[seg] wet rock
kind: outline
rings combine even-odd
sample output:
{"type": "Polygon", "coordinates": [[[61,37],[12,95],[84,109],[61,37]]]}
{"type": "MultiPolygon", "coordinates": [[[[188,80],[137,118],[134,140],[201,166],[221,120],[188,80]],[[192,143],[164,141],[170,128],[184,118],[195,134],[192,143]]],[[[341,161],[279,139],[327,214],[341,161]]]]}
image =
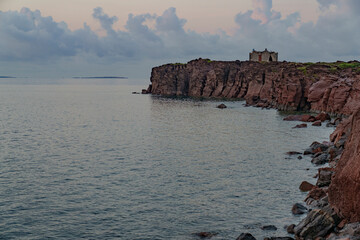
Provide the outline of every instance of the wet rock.
{"type": "Polygon", "coordinates": [[[312,189],[308,194],[306,199],[305,200],[305,201],[310,198],[315,200],[319,200],[325,196],[326,196],[326,195],[325,191],[322,188],[316,187],[312,189]]]}
{"type": "Polygon", "coordinates": [[[241,233],[240,236],[235,240],[256,240],[256,238],[255,238],[249,233],[241,233]]]}
{"type": "Polygon", "coordinates": [[[306,213],[308,211],[306,207],[299,203],[297,203],[293,205],[292,209],[292,213],[295,215],[300,215],[306,213]]]}
{"type": "Polygon", "coordinates": [[[303,158],[302,156],[299,156],[297,157],[299,160],[303,158]]]}
{"type": "Polygon", "coordinates": [[[305,124],[299,124],[293,127],[294,128],[307,128],[307,124],[303,123],[305,124]]]}
{"type": "Polygon", "coordinates": [[[311,161],[313,164],[317,165],[321,165],[327,163],[329,160],[329,154],[327,153],[323,153],[318,156],[314,157],[311,161]]]}
{"type": "Polygon", "coordinates": [[[132,92],[132,94],[141,94],[138,92],[132,92]]]}
{"type": "Polygon", "coordinates": [[[294,229],[296,236],[303,239],[315,239],[318,237],[325,237],[330,231],[334,229],[336,225],[340,222],[340,219],[330,207],[330,205],[322,209],[316,209],[311,211],[294,229]]]}
{"type": "Polygon", "coordinates": [[[326,196],[322,197],[321,199],[317,200],[311,198],[307,198],[306,200],[306,204],[308,204],[308,206],[312,209],[321,209],[329,205],[328,197],[326,196]]]}
{"type": "Polygon", "coordinates": [[[335,147],[338,148],[344,147],[346,142],[346,139],[342,138],[340,140],[335,143],[335,147]]]}
{"type": "Polygon", "coordinates": [[[224,104],[221,104],[217,106],[217,108],[222,109],[224,109],[228,107],[224,104]]]}
{"type": "Polygon", "coordinates": [[[299,189],[303,192],[307,192],[311,190],[313,190],[311,189],[315,186],[314,185],[306,181],[304,181],[300,184],[299,189]]]}
{"type": "Polygon", "coordinates": [[[209,232],[200,232],[192,234],[195,235],[201,238],[210,238],[217,235],[219,233],[209,232]]]}
{"type": "Polygon", "coordinates": [[[264,225],[266,226],[262,226],[261,229],[263,230],[276,231],[277,229],[277,227],[273,225],[264,225]]]}
{"type": "Polygon", "coordinates": [[[329,156],[330,154],[329,159],[329,161],[335,160],[334,159],[342,154],[343,150],[343,148],[342,147],[338,148],[338,147],[333,146],[328,149],[329,156]]]}
{"type": "Polygon", "coordinates": [[[310,115],[290,115],[286,117],[282,120],[287,121],[298,121],[307,122],[311,122],[315,121],[315,117],[314,117],[310,115]]]}
{"type": "Polygon", "coordinates": [[[150,92],[149,93],[147,89],[142,89],[141,93],[144,94],[149,94],[150,92]]]}
{"type": "Polygon", "coordinates": [[[288,237],[272,237],[268,238],[264,238],[264,240],[294,240],[294,238],[288,237]]]}
{"type": "Polygon", "coordinates": [[[333,175],[335,170],[332,168],[319,168],[318,171],[318,180],[316,184],[316,186],[321,187],[329,186],[331,182],[331,179],[333,175]]]}
{"type": "Polygon", "coordinates": [[[331,118],[329,114],[325,113],[319,113],[316,117],[315,115],[315,119],[318,121],[319,121],[323,122],[327,120],[331,120],[331,118]]]}
{"type": "Polygon", "coordinates": [[[286,231],[291,234],[294,234],[294,232],[295,234],[294,229],[296,225],[294,224],[292,224],[286,227],[286,231]]]}
{"type": "Polygon", "coordinates": [[[299,155],[302,153],[295,151],[290,151],[285,154],[292,156],[290,155],[299,155]]]}
{"type": "Polygon", "coordinates": [[[356,222],[354,223],[350,223],[345,225],[341,231],[340,229],[338,236],[348,236],[357,237],[357,239],[360,239],[360,222],[356,222]]]}
{"type": "Polygon", "coordinates": [[[321,126],[322,124],[320,120],[316,121],[313,123],[312,122],[312,126],[321,126]]]}
{"type": "Polygon", "coordinates": [[[313,149],[311,148],[307,148],[304,152],[303,154],[305,155],[309,155],[313,154],[313,149]]]}

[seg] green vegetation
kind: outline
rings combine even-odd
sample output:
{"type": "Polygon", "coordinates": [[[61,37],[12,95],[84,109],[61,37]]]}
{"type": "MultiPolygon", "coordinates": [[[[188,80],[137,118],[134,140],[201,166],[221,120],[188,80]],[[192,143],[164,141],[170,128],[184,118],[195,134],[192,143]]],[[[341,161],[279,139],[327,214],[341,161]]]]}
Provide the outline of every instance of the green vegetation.
{"type": "Polygon", "coordinates": [[[171,65],[176,65],[174,66],[182,65],[186,65],[186,63],[171,63],[171,65]]]}
{"type": "Polygon", "coordinates": [[[333,63],[323,62],[316,63],[308,62],[303,64],[303,66],[297,68],[297,69],[302,71],[305,75],[308,74],[308,67],[310,67],[316,65],[320,65],[329,67],[330,72],[334,73],[339,70],[348,69],[350,68],[357,72],[360,72],[360,62],[343,62],[337,61],[339,62],[331,62],[333,63]]]}
{"type": "Polygon", "coordinates": [[[360,68],[360,62],[340,62],[342,63],[338,63],[337,66],[341,69],[345,69],[350,68],[355,69],[360,68]]]}
{"type": "Polygon", "coordinates": [[[214,62],[210,59],[203,59],[209,63],[214,62]]]}
{"type": "Polygon", "coordinates": [[[297,69],[302,71],[305,76],[307,73],[307,67],[305,66],[301,67],[298,67],[297,69]]]}

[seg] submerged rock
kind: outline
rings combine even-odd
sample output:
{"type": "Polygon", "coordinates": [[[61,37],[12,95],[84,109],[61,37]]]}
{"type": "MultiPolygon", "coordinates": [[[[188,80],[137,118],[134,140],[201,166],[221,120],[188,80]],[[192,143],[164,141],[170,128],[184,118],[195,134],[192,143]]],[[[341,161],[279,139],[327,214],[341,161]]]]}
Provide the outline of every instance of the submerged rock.
{"type": "Polygon", "coordinates": [[[241,233],[239,237],[235,239],[238,240],[256,240],[255,236],[254,238],[250,233],[241,233]]]}
{"type": "Polygon", "coordinates": [[[210,238],[217,235],[219,233],[209,232],[199,232],[197,233],[193,233],[193,235],[195,235],[201,238],[210,238]]]}

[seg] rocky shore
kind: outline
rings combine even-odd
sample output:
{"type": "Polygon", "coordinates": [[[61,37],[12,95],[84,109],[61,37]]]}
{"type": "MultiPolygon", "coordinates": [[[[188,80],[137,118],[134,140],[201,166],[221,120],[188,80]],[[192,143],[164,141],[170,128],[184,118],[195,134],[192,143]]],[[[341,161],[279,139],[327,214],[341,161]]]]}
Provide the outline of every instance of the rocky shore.
{"type": "MultiPolygon", "coordinates": [[[[312,163],[321,166],[325,164],[330,166],[318,168],[317,181],[315,185],[305,182],[301,183],[300,190],[309,192],[305,200],[306,206],[299,204],[295,204],[292,210],[294,214],[308,214],[300,223],[287,226],[287,231],[297,239],[360,239],[360,63],[356,61],[349,62],[317,63],[273,62],[269,63],[241,61],[226,62],[222,61],[212,61],[208,59],[197,59],[184,64],[168,64],[153,68],[151,76],[151,83],[146,92],[158,95],[169,96],[179,96],[234,99],[242,99],[249,105],[265,108],[274,108],[282,110],[318,112],[318,115],[295,115],[287,117],[283,120],[305,122],[297,126],[304,127],[309,123],[315,126],[319,126],[324,123],[330,126],[337,126],[335,131],[330,135],[330,141],[321,143],[315,142],[303,153],[292,152],[287,154],[297,154],[312,155],[312,163]],[[331,120],[330,115],[338,117],[331,120]]],[[[236,239],[256,239],[249,233],[243,233],[236,239]]],[[[290,237],[271,237],[270,239],[294,239],[290,237]]],[[[202,233],[199,237],[209,238],[213,236],[202,233]]]]}

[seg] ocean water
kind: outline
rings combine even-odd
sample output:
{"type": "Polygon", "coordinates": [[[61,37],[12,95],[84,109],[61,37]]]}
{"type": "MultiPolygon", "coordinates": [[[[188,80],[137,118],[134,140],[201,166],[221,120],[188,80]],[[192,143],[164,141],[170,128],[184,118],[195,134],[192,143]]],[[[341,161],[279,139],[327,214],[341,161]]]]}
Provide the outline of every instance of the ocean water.
{"type": "Polygon", "coordinates": [[[314,141],[327,141],[332,128],[310,126],[305,129],[291,129],[298,122],[286,122],[281,119],[285,116],[275,110],[265,110],[243,106],[244,102],[226,102],[228,108],[221,110],[215,107],[221,102],[166,98],[147,95],[132,95],[132,91],[138,91],[145,86],[128,85],[129,80],[94,80],[64,79],[60,80],[16,79],[0,80],[0,239],[199,239],[193,233],[205,231],[218,233],[213,239],[234,239],[243,232],[249,232],[259,239],[270,236],[286,236],[285,225],[299,222],[301,217],[291,215],[291,208],[294,203],[302,201],[306,195],[298,190],[301,181],[306,180],[315,183],[316,168],[307,156],[300,160],[295,156],[286,156],[287,151],[302,151],[314,141]],[[278,227],[278,231],[263,231],[259,227],[270,224],[278,227]]]}

